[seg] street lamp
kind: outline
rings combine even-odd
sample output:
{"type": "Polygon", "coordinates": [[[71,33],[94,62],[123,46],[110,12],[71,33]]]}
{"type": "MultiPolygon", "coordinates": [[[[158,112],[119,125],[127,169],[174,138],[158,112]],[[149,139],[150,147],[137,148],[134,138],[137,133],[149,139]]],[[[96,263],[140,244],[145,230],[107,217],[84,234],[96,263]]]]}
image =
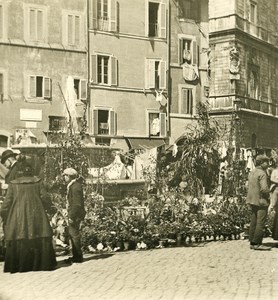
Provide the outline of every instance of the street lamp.
{"type": "Polygon", "coordinates": [[[234,121],[235,131],[235,148],[236,154],[235,152],[236,160],[240,159],[239,158],[240,148],[239,134],[240,118],[238,113],[241,107],[241,100],[238,98],[237,98],[233,101],[234,109],[234,121]]]}

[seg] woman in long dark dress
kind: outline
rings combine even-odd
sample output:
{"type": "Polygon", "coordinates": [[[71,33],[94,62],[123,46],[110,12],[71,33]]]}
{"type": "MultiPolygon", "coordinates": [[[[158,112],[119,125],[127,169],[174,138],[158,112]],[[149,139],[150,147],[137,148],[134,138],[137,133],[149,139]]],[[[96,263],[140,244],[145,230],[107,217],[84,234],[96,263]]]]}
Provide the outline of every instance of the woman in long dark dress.
{"type": "Polygon", "coordinates": [[[272,231],[272,237],[274,240],[278,240],[278,163],[276,158],[275,162],[275,166],[276,165],[274,170],[272,170],[270,180],[271,180],[271,184],[270,191],[271,191],[270,198],[270,202],[269,211],[271,212],[272,209],[274,209],[274,219],[272,231]]]}
{"type": "Polygon", "coordinates": [[[0,212],[4,225],[4,231],[6,246],[6,250],[4,268],[4,272],[12,272],[10,273],[32,271],[53,270],[56,265],[56,259],[52,241],[52,237],[53,233],[45,209],[50,208],[51,204],[44,189],[40,178],[33,176],[32,168],[24,162],[20,165],[15,179],[10,182],[5,200],[3,202],[0,212]]]}

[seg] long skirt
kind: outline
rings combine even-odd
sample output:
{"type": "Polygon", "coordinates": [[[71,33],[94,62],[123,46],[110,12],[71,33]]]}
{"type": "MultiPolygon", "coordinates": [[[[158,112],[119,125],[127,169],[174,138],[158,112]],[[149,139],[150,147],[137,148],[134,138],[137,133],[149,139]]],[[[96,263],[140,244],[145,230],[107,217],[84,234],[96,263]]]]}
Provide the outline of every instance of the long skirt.
{"type": "Polygon", "coordinates": [[[278,208],[276,205],[275,209],[275,213],[273,225],[272,232],[272,237],[274,240],[278,240],[278,208]]]}
{"type": "Polygon", "coordinates": [[[52,237],[48,237],[44,238],[29,239],[13,240],[6,240],[6,248],[4,268],[4,272],[16,273],[17,272],[40,271],[54,270],[57,263],[52,241],[52,237]]]}

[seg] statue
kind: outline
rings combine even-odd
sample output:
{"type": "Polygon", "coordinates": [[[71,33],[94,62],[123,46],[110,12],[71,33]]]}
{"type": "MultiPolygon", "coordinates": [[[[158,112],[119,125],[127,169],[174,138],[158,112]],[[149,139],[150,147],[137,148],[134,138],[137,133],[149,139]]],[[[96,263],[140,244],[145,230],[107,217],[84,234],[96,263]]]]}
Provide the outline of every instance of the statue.
{"type": "Polygon", "coordinates": [[[230,69],[230,73],[235,75],[239,73],[240,61],[238,48],[234,47],[230,50],[230,66],[229,71],[230,69]]]}

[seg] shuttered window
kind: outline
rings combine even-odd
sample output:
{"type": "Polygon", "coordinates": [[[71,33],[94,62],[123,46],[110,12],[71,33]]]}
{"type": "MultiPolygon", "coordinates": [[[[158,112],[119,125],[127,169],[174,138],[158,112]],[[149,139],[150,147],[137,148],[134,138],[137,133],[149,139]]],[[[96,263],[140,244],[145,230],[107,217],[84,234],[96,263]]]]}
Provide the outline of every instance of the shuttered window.
{"type": "Polygon", "coordinates": [[[198,65],[199,63],[198,46],[196,41],[194,40],[189,39],[185,38],[179,38],[179,64],[183,64],[185,63],[189,64],[198,65]]]}
{"type": "Polygon", "coordinates": [[[52,95],[52,85],[50,77],[36,76],[31,75],[33,76],[29,76],[29,93],[28,97],[31,98],[42,98],[50,100],[52,95]]]}
{"type": "Polygon", "coordinates": [[[116,135],[116,112],[110,109],[94,109],[93,112],[93,131],[94,135],[116,135]]]}
{"type": "Polygon", "coordinates": [[[91,80],[92,80],[94,84],[98,84],[113,85],[118,85],[118,61],[116,57],[112,56],[98,54],[96,55],[92,55],[91,58],[91,80]]]}
{"type": "Polygon", "coordinates": [[[30,8],[29,11],[29,39],[33,41],[43,41],[44,39],[45,26],[44,25],[44,11],[40,9],[32,8],[30,8]]]}
{"type": "Polygon", "coordinates": [[[166,63],[164,60],[160,60],[146,59],[145,74],[145,87],[149,89],[156,89],[160,90],[162,89],[166,89],[166,63]]]}
{"type": "Polygon", "coordinates": [[[68,45],[72,45],[76,46],[80,45],[80,29],[81,29],[80,25],[81,21],[81,17],[77,15],[74,15],[70,14],[66,17],[68,18],[67,23],[68,24],[67,29],[68,45]]]}
{"type": "Polygon", "coordinates": [[[166,38],[166,27],[167,21],[166,19],[167,15],[166,4],[167,0],[153,1],[149,1],[147,2],[146,13],[146,35],[150,37],[155,37],[166,38]]]}
{"type": "Polygon", "coordinates": [[[192,89],[188,88],[182,88],[181,91],[181,98],[180,113],[183,114],[188,114],[192,115],[193,108],[193,104],[192,89]]]}
{"type": "Polygon", "coordinates": [[[90,23],[92,28],[100,30],[105,31],[115,32],[118,31],[118,2],[115,0],[91,0],[91,5],[90,9],[92,18],[92,20],[90,23]]]}
{"type": "Polygon", "coordinates": [[[167,134],[166,119],[166,115],[165,113],[151,112],[149,114],[149,135],[152,136],[156,136],[165,137],[167,134]]]}

